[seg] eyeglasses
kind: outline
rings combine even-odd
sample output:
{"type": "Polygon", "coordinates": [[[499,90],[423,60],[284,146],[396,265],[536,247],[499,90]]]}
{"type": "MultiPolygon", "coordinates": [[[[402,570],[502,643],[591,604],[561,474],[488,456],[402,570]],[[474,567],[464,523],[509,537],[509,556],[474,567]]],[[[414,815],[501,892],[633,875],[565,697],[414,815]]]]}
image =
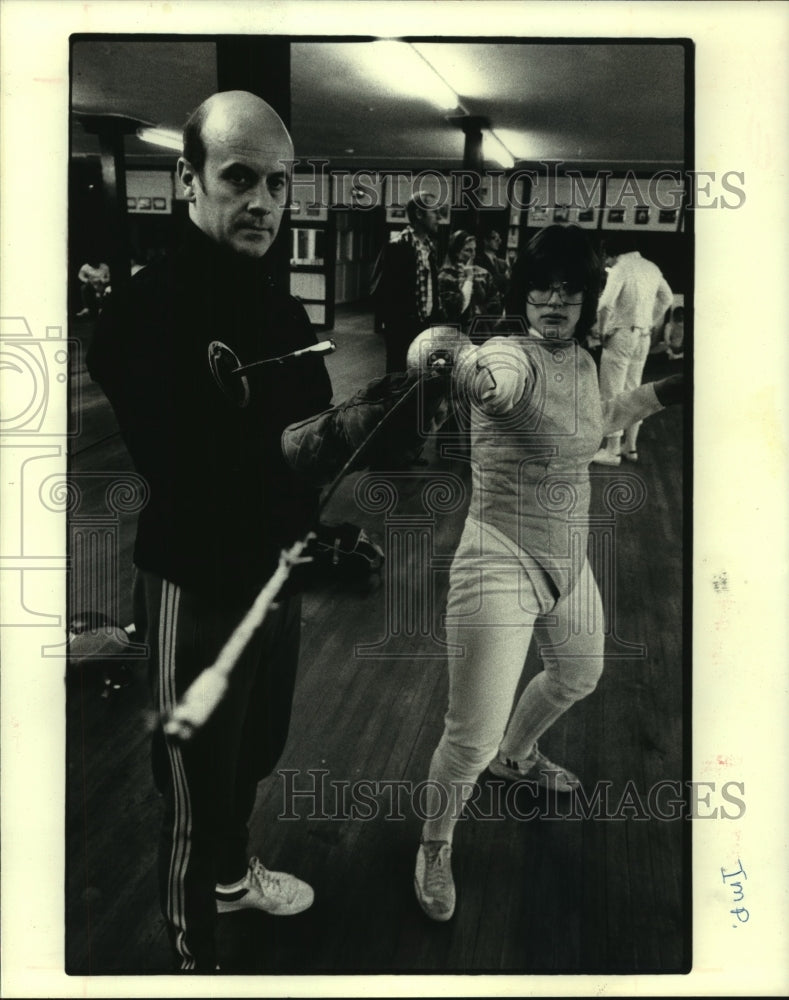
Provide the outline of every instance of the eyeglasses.
{"type": "Polygon", "coordinates": [[[567,282],[553,282],[547,288],[531,289],[527,292],[526,302],[531,305],[545,305],[550,301],[555,292],[563,305],[578,305],[582,303],[584,295],[583,290],[571,289],[567,282]]]}

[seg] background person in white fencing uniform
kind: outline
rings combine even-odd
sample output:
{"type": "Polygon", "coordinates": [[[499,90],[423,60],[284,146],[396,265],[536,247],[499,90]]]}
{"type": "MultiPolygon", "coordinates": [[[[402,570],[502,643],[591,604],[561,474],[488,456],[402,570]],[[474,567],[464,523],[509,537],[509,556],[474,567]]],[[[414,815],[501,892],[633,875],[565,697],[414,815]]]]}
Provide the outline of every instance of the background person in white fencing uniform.
{"type": "MultiPolygon", "coordinates": [[[[657,265],[642,257],[637,250],[609,255],[605,262],[611,266],[598,306],[598,331],[603,345],[599,376],[601,398],[606,400],[640,385],[651,342],[651,331],[663,318],[673,301],[672,291],[657,265]]],[[[617,429],[606,436],[605,445],[595,454],[593,462],[619,466],[622,456],[631,461],[638,460],[636,443],[641,420],[617,429]]]]}
{"type": "Polygon", "coordinates": [[[431,919],[450,920],[455,908],[455,888],[450,864],[455,824],[484,766],[508,780],[528,778],[567,793],[580,783],[574,773],[546,759],[538,749],[537,740],[572,704],[593,692],[603,668],[604,622],[599,591],[582,544],[580,558],[567,560],[568,514],[549,502],[552,488],[574,490],[573,526],[583,533],[590,499],[589,464],[604,433],[647,416],[681,399],[681,376],[643,385],[610,401],[601,400],[595,363],[580,343],[594,321],[600,273],[598,260],[581,228],[553,226],[539,232],[515,265],[506,316],[526,316],[518,334],[494,337],[460,355],[453,375],[461,406],[466,399],[471,428],[472,495],[464,530],[451,566],[446,619],[448,648],[449,693],[443,733],[431,761],[422,840],[417,855],[414,882],[418,902],[431,919]],[[540,641],[544,668],[530,680],[513,711],[513,701],[534,633],[540,641]]]}

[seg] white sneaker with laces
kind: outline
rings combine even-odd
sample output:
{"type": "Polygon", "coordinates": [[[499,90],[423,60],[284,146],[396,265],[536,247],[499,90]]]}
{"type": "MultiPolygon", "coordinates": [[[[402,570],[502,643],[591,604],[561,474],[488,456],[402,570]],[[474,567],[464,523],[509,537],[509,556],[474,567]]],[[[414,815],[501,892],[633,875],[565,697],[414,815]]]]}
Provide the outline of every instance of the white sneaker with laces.
{"type": "Polygon", "coordinates": [[[604,448],[598,450],[592,459],[592,463],[614,466],[619,466],[621,463],[621,455],[611,452],[604,448]]]}
{"type": "Polygon", "coordinates": [[[215,891],[217,907],[217,912],[221,914],[244,909],[258,909],[273,915],[293,915],[303,911],[310,907],[314,899],[314,892],[308,884],[288,873],[270,871],[264,867],[257,857],[250,859],[248,870],[243,880],[238,886],[232,887],[217,885],[215,891]]]}
{"type": "Polygon", "coordinates": [[[451,858],[452,848],[448,841],[432,840],[421,843],[417,854],[414,881],[416,896],[424,912],[432,919],[438,921],[447,921],[453,916],[456,899],[455,889],[451,866],[451,858]]]}
{"type": "Polygon", "coordinates": [[[535,743],[528,757],[518,761],[499,755],[487,766],[492,775],[511,781],[531,780],[544,787],[561,792],[570,792],[581,785],[580,779],[571,771],[551,761],[541,753],[535,743]]]}

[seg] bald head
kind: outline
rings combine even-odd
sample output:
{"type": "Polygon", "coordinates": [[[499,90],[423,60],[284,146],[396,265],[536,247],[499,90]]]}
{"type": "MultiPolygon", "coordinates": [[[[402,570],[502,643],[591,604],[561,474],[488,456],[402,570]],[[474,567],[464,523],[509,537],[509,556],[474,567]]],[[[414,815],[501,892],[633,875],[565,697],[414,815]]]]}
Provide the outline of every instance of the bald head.
{"type": "Polygon", "coordinates": [[[204,232],[218,243],[244,256],[259,257],[266,253],[276,235],[287,200],[288,180],[293,161],[293,145],[287,129],[279,116],[269,104],[255,95],[241,90],[216,93],[201,104],[191,116],[184,130],[184,153],[178,163],[178,173],[188,202],[190,218],[204,232]]]}
{"type": "Polygon", "coordinates": [[[183,155],[197,171],[202,171],[206,153],[206,143],[213,138],[231,138],[233,134],[242,139],[246,136],[258,136],[260,141],[282,141],[290,152],[289,159],[293,160],[293,150],[291,138],[282,120],[273,108],[260,97],[245,91],[227,91],[213,94],[197,107],[186,122],[183,133],[183,155]]]}

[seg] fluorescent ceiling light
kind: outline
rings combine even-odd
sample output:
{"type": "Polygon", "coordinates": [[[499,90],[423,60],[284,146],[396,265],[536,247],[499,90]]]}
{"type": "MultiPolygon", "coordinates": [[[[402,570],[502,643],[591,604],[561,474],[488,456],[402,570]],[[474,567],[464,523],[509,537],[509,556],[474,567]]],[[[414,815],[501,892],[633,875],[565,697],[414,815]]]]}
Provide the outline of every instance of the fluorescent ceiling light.
{"type": "Polygon", "coordinates": [[[419,52],[409,43],[396,40],[382,40],[374,42],[372,48],[379,72],[386,72],[390,89],[400,95],[419,97],[429,101],[443,111],[453,110],[459,106],[459,97],[443,78],[419,52]]]}
{"type": "Polygon", "coordinates": [[[178,152],[182,152],[182,137],[181,133],[171,130],[155,127],[140,127],[136,133],[137,137],[144,141],[164,147],[178,152]]]}
{"type": "Polygon", "coordinates": [[[452,88],[468,97],[487,102],[499,96],[499,82],[491,72],[491,63],[486,59],[480,59],[478,53],[487,50],[487,46],[473,45],[420,42],[411,42],[414,48],[452,88]]]}
{"type": "Polygon", "coordinates": [[[517,159],[533,159],[539,156],[548,155],[544,151],[551,148],[553,140],[559,141],[561,137],[542,132],[536,132],[525,129],[497,128],[496,133],[498,138],[512,154],[517,159]]]}
{"type": "Polygon", "coordinates": [[[486,129],[484,133],[484,150],[486,158],[493,160],[498,163],[503,169],[511,169],[515,164],[515,159],[506,147],[492,130],[486,129]]]}

